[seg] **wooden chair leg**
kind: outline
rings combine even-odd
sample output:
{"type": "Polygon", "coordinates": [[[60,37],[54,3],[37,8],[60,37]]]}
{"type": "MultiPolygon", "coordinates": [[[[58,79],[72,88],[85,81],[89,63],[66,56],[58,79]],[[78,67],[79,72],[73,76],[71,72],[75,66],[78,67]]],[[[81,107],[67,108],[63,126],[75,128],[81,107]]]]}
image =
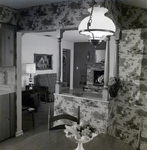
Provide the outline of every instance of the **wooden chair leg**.
{"type": "Polygon", "coordinates": [[[34,115],[34,111],[30,112],[32,113],[32,115],[33,127],[35,127],[34,115]]]}
{"type": "Polygon", "coordinates": [[[35,127],[35,126],[34,113],[35,109],[33,108],[29,108],[28,111],[32,113],[32,115],[33,127],[35,127]]]}

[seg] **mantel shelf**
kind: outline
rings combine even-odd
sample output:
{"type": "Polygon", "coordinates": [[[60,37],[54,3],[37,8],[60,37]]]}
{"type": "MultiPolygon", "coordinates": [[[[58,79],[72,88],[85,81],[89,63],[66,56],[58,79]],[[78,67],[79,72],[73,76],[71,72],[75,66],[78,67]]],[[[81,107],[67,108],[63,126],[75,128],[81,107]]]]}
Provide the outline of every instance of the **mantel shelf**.
{"type": "Polygon", "coordinates": [[[100,65],[104,65],[104,63],[102,62],[97,62],[95,63],[87,63],[84,65],[96,65],[94,66],[100,65]]]}

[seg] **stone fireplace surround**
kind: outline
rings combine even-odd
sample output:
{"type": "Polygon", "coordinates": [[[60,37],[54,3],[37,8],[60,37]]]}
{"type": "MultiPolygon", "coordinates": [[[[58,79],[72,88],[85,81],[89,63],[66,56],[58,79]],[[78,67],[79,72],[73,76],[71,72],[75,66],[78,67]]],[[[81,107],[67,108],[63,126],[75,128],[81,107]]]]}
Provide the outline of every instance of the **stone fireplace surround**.
{"type": "Polygon", "coordinates": [[[99,71],[100,75],[101,75],[103,71],[104,73],[104,63],[102,62],[98,62],[100,63],[88,63],[86,64],[87,68],[87,80],[85,88],[84,86],[84,91],[91,92],[97,92],[101,90],[102,90],[103,86],[103,84],[96,83],[98,84],[94,83],[94,71],[99,71]]]}

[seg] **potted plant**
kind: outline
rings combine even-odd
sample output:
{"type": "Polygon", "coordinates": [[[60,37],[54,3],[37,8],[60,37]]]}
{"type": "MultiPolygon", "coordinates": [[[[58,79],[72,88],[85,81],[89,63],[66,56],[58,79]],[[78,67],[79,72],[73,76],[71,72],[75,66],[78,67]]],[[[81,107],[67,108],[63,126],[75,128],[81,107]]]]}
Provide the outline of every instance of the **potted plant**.
{"type": "Polygon", "coordinates": [[[121,86],[121,82],[120,78],[116,77],[110,77],[108,84],[108,90],[111,97],[116,97],[118,92],[122,85],[121,86]]]}

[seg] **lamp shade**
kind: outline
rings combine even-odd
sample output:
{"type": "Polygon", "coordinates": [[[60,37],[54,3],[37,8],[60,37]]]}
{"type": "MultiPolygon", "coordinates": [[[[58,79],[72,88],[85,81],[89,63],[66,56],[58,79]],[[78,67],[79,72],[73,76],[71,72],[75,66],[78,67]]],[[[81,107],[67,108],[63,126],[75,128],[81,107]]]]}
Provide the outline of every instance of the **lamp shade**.
{"type": "Polygon", "coordinates": [[[27,63],[26,66],[26,73],[31,73],[29,74],[34,73],[36,72],[36,64],[34,63],[27,63]]]}
{"type": "MultiPolygon", "coordinates": [[[[87,17],[83,19],[79,25],[79,28],[78,29],[80,34],[81,34],[88,37],[88,38],[93,39],[101,39],[107,36],[110,36],[114,34],[116,29],[115,25],[111,19],[105,16],[105,13],[109,10],[103,7],[97,6],[98,7],[93,7],[93,12],[91,16],[91,23],[88,27],[88,24],[90,16],[87,17]]],[[[89,8],[88,11],[91,12],[92,8],[89,8]]]]}

